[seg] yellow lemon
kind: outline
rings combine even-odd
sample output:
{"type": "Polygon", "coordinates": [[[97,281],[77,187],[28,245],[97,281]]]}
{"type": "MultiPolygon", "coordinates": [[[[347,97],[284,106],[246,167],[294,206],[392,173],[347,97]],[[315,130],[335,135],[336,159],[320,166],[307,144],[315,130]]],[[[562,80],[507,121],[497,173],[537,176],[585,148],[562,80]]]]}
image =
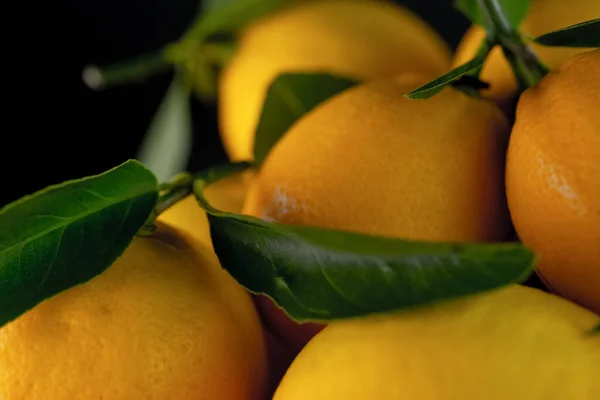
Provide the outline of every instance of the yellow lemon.
{"type": "MultiPolygon", "coordinates": [[[[507,238],[510,225],[504,190],[504,160],[509,127],[501,111],[491,102],[471,97],[450,87],[427,101],[406,100],[403,95],[423,82],[421,78],[407,76],[369,82],[346,91],[330,99],[296,122],[274,147],[250,185],[242,213],[284,223],[314,226],[402,238],[462,242],[481,241],[499,241],[507,238]]],[[[290,355],[297,353],[322,326],[313,324],[295,324],[267,298],[260,305],[263,315],[270,315],[270,327],[285,343],[290,355]]]]}
{"type": "Polygon", "coordinates": [[[80,400],[100,399],[121,400],[144,399],[210,400],[219,399],[237,400],[264,399],[267,381],[267,361],[261,326],[250,296],[219,265],[214,253],[207,247],[184,234],[160,223],[158,229],[152,237],[137,237],[111,267],[88,282],[66,290],[46,300],[0,329],[0,398],[8,400],[80,400]]]}
{"type": "Polygon", "coordinates": [[[402,76],[369,82],[343,92],[326,101],[296,122],[273,148],[250,186],[242,212],[260,218],[293,224],[317,226],[377,235],[421,240],[465,242],[502,240],[506,238],[510,225],[504,190],[504,165],[509,126],[501,111],[489,101],[469,96],[449,86],[428,100],[410,100],[402,96],[423,82],[422,78],[402,76]]]}
{"type": "Polygon", "coordinates": [[[220,78],[219,89],[219,120],[223,142],[229,156],[232,160],[249,160],[253,158],[254,135],[268,87],[279,74],[287,72],[327,72],[362,79],[369,79],[409,71],[417,71],[435,77],[449,68],[451,55],[448,46],[431,27],[410,10],[385,0],[321,0],[300,2],[258,20],[242,32],[239,38],[237,53],[225,68],[220,78]]]}
{"type": "Polygon", "coordinates": [[[377,399],[459,400],[474,399],[499,400],[594,400],[600,398],[600,335],[592,336],[586,333],[599,321],[596,315],[559,297],[531,288],[515,285],[492,292],[408,311],[376,315],[333,322],[311,340],[291,365],[275,394],[274,400],[377,399]]]}

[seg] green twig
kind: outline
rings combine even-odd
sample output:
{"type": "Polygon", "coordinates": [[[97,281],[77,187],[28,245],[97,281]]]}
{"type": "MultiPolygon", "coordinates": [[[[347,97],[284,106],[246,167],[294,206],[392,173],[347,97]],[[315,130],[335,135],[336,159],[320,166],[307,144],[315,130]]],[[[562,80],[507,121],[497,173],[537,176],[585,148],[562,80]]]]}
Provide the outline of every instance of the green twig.
{"type": "Polygon", "coordinates": [[[515,74],[521,90],[525,90],[529,87],[536,85],[548,72],[548,68],[540,61],[530,46],[526,44],[523,38],[516,28],[511,25],[505,14],[499,1],[497,0],[478,0],[479,7],[482,11],[483,17],[486,21],[488,37],[492,42],[500,45],[515,74]]]}
{"type": "Polygon", "coordinates": [[[213,212],[219,213],[220,211],[210,205],[204,194],[204,189],[208,186],[228,176],[243,172],[254,165],[250,162],[243,161],[241,162],[231,162],[214,166],[197,174],[194,178],[193,185],[193,191],[199,204],[206,210],[209,212],[213,212]]]}
{"type": "Polygon", "coordinates": [[[206,43],[200,47],[200,53],[213,65],[220,67],[226,66],[229,62],[233,56],[236,50],[235,43],[206,43]]]}
{"type": "Polygon", "coordinates": [[[186,172],[176,175],[168,184],[161,184],[159,188],[164,192],[160,195],[154,210],[154,218],[155,218],[173,205],[192,193],[193,189],[193,185],[194,177],[190,174],[186,172]]]}
{"type": "Polygon", "coordinates": [[[194,177],[185,171],[176,175],[171,181],[159,184],[158,187],[160,194],[155,207],[144,224],[137,233],[138,236],[151,236],[156,228],[154,221],[159,215],[178,202],[186,197],[193,192],[194,177]]]}
{"type": "Polygon", "coordinates": [[[95,65],[86,66],[83,70],[82,74],[82,78],[88,87],[95,90],[102,90],[108,87],[114,86],[125,83],[136,82],[142,82],[146,79],[161,72],[168,70],[172,65],[162,52],[153,54],[147,55],[128,60],[124,62],[103,67],[99,67],[95,65]]]}

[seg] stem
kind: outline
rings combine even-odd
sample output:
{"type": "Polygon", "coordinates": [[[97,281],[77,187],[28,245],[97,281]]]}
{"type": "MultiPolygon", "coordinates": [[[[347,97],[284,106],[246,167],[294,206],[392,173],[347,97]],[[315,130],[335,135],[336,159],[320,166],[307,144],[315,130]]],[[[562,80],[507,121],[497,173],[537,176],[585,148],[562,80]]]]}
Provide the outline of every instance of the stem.
{"type": "Polygon", "coordinates": [[[206,43],[200,48],[200,53],[204,55],[208,61],[215,65],[219,67],[223,67],[227,65],[233,56],[236,50],[235,43],[206,43]]]}
{"type": "Polygon", "coordinates": [[[486,21],[488,27],[493,28],[492,32],[496,37],[501,36],[511,36],[514,30],[510,23],[506,17],[501,6],[497,0],[478,0],[479,6],[486,21]]]}
{"type": "Polygon", "coordinates": [[[194,179],[192,175],[186,172],[182,172],[174,177],[170,182],[158,184],[159,192],[163,192],[159,197],[156,205],[144,224],[137,232],[137,236],[151,236],[156,229],[155,220],[159,215],[178,202],[193,192],[193,185],[194,179]]]}
{"type": "Polygon", "coordinates": [[[173,205],[178,202],[192,193],[192,181],[190,181],[190,184],[184,187],[178,188],[177,190],[168,192],[164,195],[160,196],[155,209],[155,216],[159,215],[165,211],[173,205]]]}
{"type": "Polygon", "coordinates": [[[194,179],[204,181],[207,185],[218,181],[228,176],[235,174],[240,173],[252,167],[254,165],[250,162],[246,161],[238,161],[234,162],[228,162],[214,166],[195,175],[194,179]]]}
{"type": "Polygon", "coordinates": [[[162,213],[179,201],[186,197],[193,192],[193,180],[191,180],[187,186],[179,187],[175,190],[172,190],[160,196],[154,209],[144,224],[136,234],[140,236],[151,236],[157,227],[154,223],[155,219],[162,213]]]}
{"type": "MultiPolygon", "coordinates": [[[[162,192],[153,211],[142,228],[139,230],[138,234],[144,236],[151,235],[155,228],[154,221],[159,215],[178,202],[194,192],[195,187],[203,189],[204,187],[232,174],[242,172],[253,165],[247,162],[236,162],[234,163],[228,163],[205,170],[195,175],[185,172],[178,174],[169,182],[160,184],[158,190],[162,192]]],[[[213,211],[218,211],[211,207],[205,199],[200,189],[199,198],[200,202],[213,211]]]]}
{"type": "Polygon", "coordinates": [[[220,211],[210,205],[204,195],[204,188],[226,177],[234,174],[241,173],[252,166],[252,163],[243,161],[241,162],[231,162],[214,166],[207,170],[202,171],[195,176],[193,182],[193,191],[195,194],[198,202],[204,210],[210,213],[218,213],[220,211]]]}
{"type": "Polygon", "coordinates": [[[166,70],[172,65],[162,52],[155,54],[146,55],[102,68],[94,65],[86,66],[82,72],[82,78],[88,87],[95,90],[102,90],[108,87],[131,82],[136,81],[140,82],[150,77],[166,70]]]}
{"type": "Polygon", "coordinates": [[[548,73],[548,69],[538,58],[530,46],[527,45],[518,31],[511,25],[504,12],[501,5],[498,0],[478,0],[479,6],[486,21],[486,26],[490,40],[500,45],[515,74],[517,80],[521,91],[535,85],[548,73]]]}
{"type": "Polygon", "coordinates": [[[194,179],[192,175],[188,173],[181,173],[173,178],[173,179],[170,183],[161,185],[160,188],[166,192],[160,195],[154,210],[153,219],[172,206],[193,192],[193,183],[194,179]]]}

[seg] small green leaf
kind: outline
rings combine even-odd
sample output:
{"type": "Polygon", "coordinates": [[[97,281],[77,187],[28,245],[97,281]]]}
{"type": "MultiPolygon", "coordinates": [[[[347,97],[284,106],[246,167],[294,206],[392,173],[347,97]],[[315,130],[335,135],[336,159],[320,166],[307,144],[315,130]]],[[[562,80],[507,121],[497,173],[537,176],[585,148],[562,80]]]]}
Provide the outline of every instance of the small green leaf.
{"type": "Polygon", "coordinates": [[[227,174],[234,173],[245,165],[234,165],[198,176],[194,189],[199,204],[208,214],[214,248],[222,266],[242,285],[252,292],[267,294],[296,321],[327,321],[417,306],[491,290],[510,284],[523,282],[533,272],[534,254],[520,244],[460,244],[408,241],[319,228],[271,223],[252,217],[223,212],[215,209],[208,204],[202,193],[205,186],[227,174]]]}
{"type": "Polygon", "coordinates": [[[441,91],[446,86],[455,82],[464,76],[476,76],[484,65],[486,55],[478,56],[466,63],[437,78],[422,86],[406,94],[405,97],[412,99],[428,99],[441,91]]]}
{"type": "Polygon", "coordinates": [[[293,73],[279,75],[271,84],[267,93],[257,128],[254,149],[255,164],[260,165],[271,149],[280,138],[294,122],[326,99],[357,84],[357,81],[349,78],[320,73],[293,73]]]}
{"type": "Polygon", "coordinates": [[[534,41],[540,44],[548,46],[580,47],[589,48],[600,47],[600,18],[599,18],[562,28],[542,35],[534,39],[534,41]]]}
{"type": "MultiPolygon", "coordinates": [[[[517,28],[521,23],[527,14],[530,6],[531,0],[495,0],[494,3],[497,3],[501,8],[508,21],[512,27],[517,28]]],[[[471,21],[483,27],[486,27],[486,20],[479,4],[481,0],[454,0],[455,7],[463,13],[471,21]]]]}
{"type": "Polygon", "coordinates": [[[102,174],[52,186],[3,207],[0,211],[0,327],[4,325],[51,296],[78,284],[85,282],[104,271],[121,255],[153,210],[157,199],[157,181],[150,171],[136,161],[128,161],[123,164],[102,174]]]}
{"type": "Polygon", "coordinates": [[[243,28],[248,24],[265,15],[277,10],[282,7],[292,4],[299,0],[239,0],[235,1],[228,1],[221,5],[209,7],[207,12],[202,12],[197,20],[186,34],[185,38],[194,38],[194,40],[203,40],[208,37],[214,35],[232,34],[243,28]]]}
{"type": "Polygon", "coordinates": [[[190,111],[189,92],[182,77],[177,73],[157,110],[143,139],[137,154],[136,158],[154,172],[158,180],[162,182],[167,180],[177,173],[186,169],[191,155],[192,141],[192,124],[190,111]]]}
{"type": "Polygon", "coordinates": [[[600,332],[600,323],[593,329],[592,329],[591,333],[594,334],[599,334],[600,332]]]}

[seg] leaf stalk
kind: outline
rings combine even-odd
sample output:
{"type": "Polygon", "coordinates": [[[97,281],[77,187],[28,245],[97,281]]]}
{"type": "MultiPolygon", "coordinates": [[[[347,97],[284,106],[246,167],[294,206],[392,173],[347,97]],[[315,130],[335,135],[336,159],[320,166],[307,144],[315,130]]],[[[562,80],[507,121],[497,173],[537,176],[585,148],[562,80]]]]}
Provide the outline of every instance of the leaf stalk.
{"type": "Polygon", "coordinates": [[[178,202],[192,193],[194,177],[190,174],[186,172],[182,172],[174,177],[170,183],[160,185],[160,187],[163,191],[159,197],[154,210],[154,219],[156,217],[178,202]]]}
{"type": "Polygon", "coordinates": [[[511,25],[498,0],[477,0],[486,23],[487,32],[489,40],[494,44],[499,44],[502,48],[505,56],[514,71],[520,90],[522,91],[537,84],[549,71],[547,67],[541,62],[531,47],[525,41],[516,28],[511,25]]]}

